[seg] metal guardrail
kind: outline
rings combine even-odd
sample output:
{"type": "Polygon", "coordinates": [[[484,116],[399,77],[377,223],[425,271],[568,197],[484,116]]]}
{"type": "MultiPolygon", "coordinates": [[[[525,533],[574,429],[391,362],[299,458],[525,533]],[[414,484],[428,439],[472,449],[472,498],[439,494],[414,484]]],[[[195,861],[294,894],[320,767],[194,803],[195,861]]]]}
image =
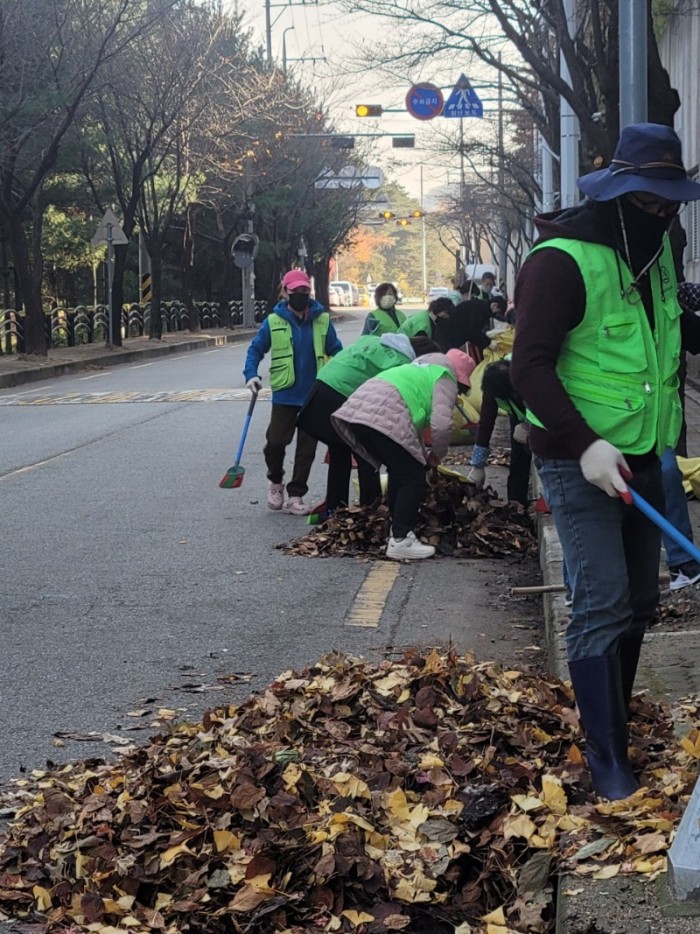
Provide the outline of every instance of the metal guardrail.
{"type": "MultiPolygon", "coordinates": [[[[49,349],[106,341],[108,322],[108,308],[104,305],[86,307],[81,305],[73,308],[58,307],[45,312],[45,329],[49,349]]],[[[243,310],[241,301],[230,301],[224,312],[218,302],[194,303],[199,315],[201,329],[208,329],[243,325],[243,310]]],[[[0,355],[25,353],[24,328],[24,312],[9,309],[0,311],[0,355]]],[[[123,306],[121,317],[122,338],[142,336],[149,333],[152,310],[150,303],[143,305],[132,303],[123,306]]],[[[190,311],[182,302],[161,302],[160,310],[162,331],[166,333],[190,330],[190,311]]],[[[267,314],[267,302],[258,299],[255,303],[255,322],[260,323],[267,314]]]]}

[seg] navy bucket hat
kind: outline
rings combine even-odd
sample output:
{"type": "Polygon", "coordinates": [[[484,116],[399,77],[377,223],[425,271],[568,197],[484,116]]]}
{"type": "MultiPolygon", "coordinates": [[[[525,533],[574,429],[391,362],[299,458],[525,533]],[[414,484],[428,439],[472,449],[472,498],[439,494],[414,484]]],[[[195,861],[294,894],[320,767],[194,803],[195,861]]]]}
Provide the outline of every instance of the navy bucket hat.
{"type": "Polygon", "coordinates": [[[682,161],[681,142],[674,130],[669,126],[651,123],[627,125],[622,131],[612,160],[608,167],[581,177],[577,181],[578,187],[591,200],[604,202],[632,192],[645,192],[670,201],[679,202],[700,200],[700,185],[689,178],[682,161]]]}

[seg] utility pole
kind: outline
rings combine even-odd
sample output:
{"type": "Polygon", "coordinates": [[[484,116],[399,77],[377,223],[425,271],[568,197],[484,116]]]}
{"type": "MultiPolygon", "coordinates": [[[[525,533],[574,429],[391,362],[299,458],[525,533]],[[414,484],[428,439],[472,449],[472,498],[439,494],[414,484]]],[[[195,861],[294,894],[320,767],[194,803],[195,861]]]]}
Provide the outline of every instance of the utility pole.
{"type": "Polygon", "coordinates": [[[420,169],[420,199],[421,211],[423,211],[423,215],[421,219],[422,249],[422,284],[424,297],[426,296],[428,288],[427,283],[427,256],[426,239],[425,212],[423,200],[424,199],[423,178],[423,165],[421,162],[420,169]]]}
{"type": "MultiPolygon", "coordinates": [[[[579,145],[580,133],[578,120],[570,104],[561,96],[560,101],[560,135],[561,139],[560,176],[560,208],[574,207],[578,202],[578,194],[576,182],[579,172],[579,145]]],[[[575,0],[563,0],[568,32],[570,37],[574,37],[576,27],[575,14],[575,0]]],[[[564,55],[560,50],[560,77],[571,88],[571,75],[564,55]]]]}
{"type": "Polygon", "coordinates": [[[648,107],[647,72],[647,0],[629,0],[619,5],[619,112],[621,129],[628,125],[647,121],[648,107]]]}
{"type": "Polygon", "coordinates": [[[266,45],[268,65],[272,66],[272,33],[271,10],[271,0],[265,0],[266,39],[266,45]]]}
{"type": "Polygon", "coordinates": [[[498,57],[499,62],[498,85],[498,180],[499,202],[498,237],[498,266],[499,282],[506,282],[507,276],[507,230],[504,201],[505,176],[504,169],[504,126],[503,93],[503,74],[501,66],[502,57],[500,51],[498,57]]]}

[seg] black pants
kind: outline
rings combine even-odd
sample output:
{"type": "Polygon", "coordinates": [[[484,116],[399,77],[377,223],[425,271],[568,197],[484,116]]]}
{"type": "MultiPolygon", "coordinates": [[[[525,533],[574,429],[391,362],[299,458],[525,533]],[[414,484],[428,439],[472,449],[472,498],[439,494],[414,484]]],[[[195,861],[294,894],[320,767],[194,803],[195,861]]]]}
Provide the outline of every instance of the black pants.
{"type": "Polygon", "coordinates": [[[367,426],[355,425],[354,430],[359,440],[373,456],[387,467],[388,479],[388,504],[392,519],[392,537],[402,539],[414,528],[427,491],[426,466],[417,460],[398,444],[386,436],[367,426]]]}
{"type": "MultiPolygon", "coordinates": [[[[346,401],[346,397],[318,379],[314,384],[306,401],[299,414],[297,424],[305,433],[327,445],[329,453],[329,464],[326,495],[326,509],[331,510],[348,505],[352,464],[352,450],[336,433],[331,421],[331,415],[346,401]]],[[[370,505],[381,496],[379,475],[373,466],[356,455],[361,505],[370,505]]]]}
{"type": "MultiPolygon", "coordinates": [[[[272,403],[271,419],[266,434],[266,444],[263,450],[267,468],[267,478],[272,483],[281,484],[284,476],[284,460],[286,448],[292,441],[295,431],[299,407],[272,403]]],[[[314,459],[317,441],[302,430],[298,430],[292,478],[287,485],[287,493],[289,497],[302,497],[308,492],[308,479],[314,459]]]]}
{"type": "Polygon", "coordinates": [[[517,416],[510,415],[511,442],[510,447],[510,468],[507,480],[507,500],[521,503],[527,507],[529,502],[529,484],[532,455],[528,443],[523,444],[514,440],[512,436],[513,431],[518,422],[517,416]]]}

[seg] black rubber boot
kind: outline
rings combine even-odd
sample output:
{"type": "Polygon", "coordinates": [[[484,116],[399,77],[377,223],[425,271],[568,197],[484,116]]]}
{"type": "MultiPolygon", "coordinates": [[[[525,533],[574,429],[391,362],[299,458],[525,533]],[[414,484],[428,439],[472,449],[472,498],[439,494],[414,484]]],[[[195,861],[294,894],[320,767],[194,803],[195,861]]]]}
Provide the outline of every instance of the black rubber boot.
{"type": "Polygon", "coordinates": [[[620,656],[616,654],[583,659],[568,663],[571,679],[586,739],[586,755],[594,790],[599,796],[614,800],[625,798],[638,789],[639,784],[633,773],[628,757],[627,743],[628,737],[626,708],[623,696],[620,656]]]}
{"type": "Polygon", "coordinates": [[[622,691],[626,711],[628,712],[631,698],[643,640],[643,635],[622,636],[618,643],[618,649],[620,660],[622,691]]]}

